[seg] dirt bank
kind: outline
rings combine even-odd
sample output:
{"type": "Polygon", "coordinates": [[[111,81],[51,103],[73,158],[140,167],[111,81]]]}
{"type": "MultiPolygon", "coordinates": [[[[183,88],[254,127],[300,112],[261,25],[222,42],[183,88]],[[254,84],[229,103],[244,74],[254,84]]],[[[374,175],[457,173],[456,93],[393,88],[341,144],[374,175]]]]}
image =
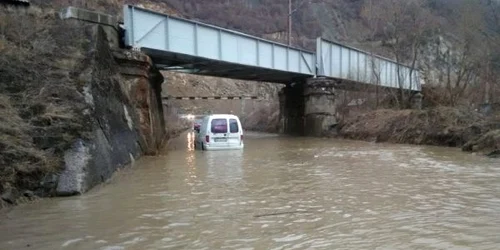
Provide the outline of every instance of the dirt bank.
{"type": "Polygon", "coordinates": [[[18,114],[18,110],[12,106],[10,99],[4,95],[0,95],[0,179],[0,192],[1,196],[0,203],[0,208],[10,204],[14,204],[18,198],[25,196],[27,198],[31,198],[35,195],[30,191],[39,186],[38,182],[43,181],[44,177],[56,172],[59,168],[58,159],[48,152],[35,147],[32,137],[29,136],[30,132],[30,125],[25,122],[18,114]],[[18,188],[24,186],[24,190],[18,188]]]}
{"type": "Polygon", "coordinates": [[[464,151],[475,152],[480,152],[484,153],[488,156],[494,158],[500,158],[500,129],[494,129],[466,143],[462,148],[464,151]]]}
{"type": "Polygon", "coordinates": [[[391,110],[387,109],[371,111],[348,118],[341,123],[338,130],[338,136],[345,138],[367,140],[379,142],[384,142],[416,144],[457,147],[463,147],[463,151],[480,151],[486,154],[493,154],[496,150],[500,149],[500,134],[498,130],[500,128],[500,124],[494,120],[487,118],[474,111],[465,109],[445,107],[438,107],[425,110],[391,110]]]}

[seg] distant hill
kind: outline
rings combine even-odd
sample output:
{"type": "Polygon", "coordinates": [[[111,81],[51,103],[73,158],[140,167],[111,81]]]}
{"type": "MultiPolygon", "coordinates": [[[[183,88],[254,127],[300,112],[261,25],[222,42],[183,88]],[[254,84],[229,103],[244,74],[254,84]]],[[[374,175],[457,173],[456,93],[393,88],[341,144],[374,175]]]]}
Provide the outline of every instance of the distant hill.
{"type": "MultiPolygon", "coordinates": [[[[164,2],[187,17],[228,28],[235,29],[255,35],[277,37],[281,40],[287,37],[278,35],[287,31],[288,0],[282,0],[167,0],[159,0],[155,2],[164,2]]],[[[371,33],[371,27],[362,16],[363,8],[371,4],[376,5],[381,1],[373,0],[293,0],[293,8],[297,10],[292,15],[293,28],[292,35],[300,47],[310,45],[306,41],[321,36],[331,40],[351,42],[362,42],[368,40],[366,33],[371,33]]],[[[429,9],[431,13],[450,29],[454,26],[453,20],[456,10],[462,2],[470,0],[424,0],[423,7],[429,9]]],[[[500,32],[497,19],[500,12],[500,1],[486,0],[471,1],[483,7],[485,12],[484,17],[488,23],[490,29],[500,32]]]]}

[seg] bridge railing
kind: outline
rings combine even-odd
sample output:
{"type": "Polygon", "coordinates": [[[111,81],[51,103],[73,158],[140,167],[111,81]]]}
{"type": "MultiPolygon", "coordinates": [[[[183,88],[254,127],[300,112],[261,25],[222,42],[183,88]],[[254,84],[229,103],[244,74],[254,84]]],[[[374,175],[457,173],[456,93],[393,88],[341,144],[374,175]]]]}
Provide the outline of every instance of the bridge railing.
{"type": "Polygon", "coordinates": [[[365,83],[373,85],[379,85],[383,87],[410,89],[416,91],[420,91],[421,87],[418,69],[411,71],[410,67],[380,56],[354,48],[320,38],[317,41],[316,63],[318,67],[318,75],[351,81],[365,83]]]}
{"type": "Polygon", "coordinates": [[[259,38],[238,32],[199,22],[166,15],[130,5],[124,5],[124,24],[127,30],[125,40],[127,46],[152,49],[182,54],[199,58],[203,58],[228,62],[237,64],[311,75],[315,75],[315,53],[294,48],[278,43],[259,38]]]}

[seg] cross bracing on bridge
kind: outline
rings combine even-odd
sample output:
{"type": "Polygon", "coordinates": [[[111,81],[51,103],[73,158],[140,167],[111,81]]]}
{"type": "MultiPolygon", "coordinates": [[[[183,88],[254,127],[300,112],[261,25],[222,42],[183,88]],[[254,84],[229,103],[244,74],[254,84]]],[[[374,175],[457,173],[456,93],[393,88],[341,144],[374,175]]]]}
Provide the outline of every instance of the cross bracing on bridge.
{"type": "Polygon", "coordinates": [[[379,85],[383,87],[410,89],[414,91],[420,91],[420,81],[418,71],[389,59],[364,51],[320,38],[317,39],[316,52],[299,49],[239,32],[191,20],[171,16],[130,5],[124,5],[125,45],[138,49],[149,55],[157,67],[164,70],[183,70],[195,74],[224,77],[236,79],[272,82],[288,84],[319,76],[336,79],[344,85],[379,85]],[[410,70],[413,74],[410,80],[410,70]]]}

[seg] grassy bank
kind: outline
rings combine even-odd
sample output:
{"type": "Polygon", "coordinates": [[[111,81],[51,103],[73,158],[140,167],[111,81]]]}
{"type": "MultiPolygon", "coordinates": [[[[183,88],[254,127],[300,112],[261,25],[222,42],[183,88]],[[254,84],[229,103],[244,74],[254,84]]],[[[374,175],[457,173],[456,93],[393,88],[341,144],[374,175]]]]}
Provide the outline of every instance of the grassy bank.
{"type": "Polygon", "coordinates": [[[14,204],[19,197],[34,197],[34,195],[44,196],[54,188],[53,174],[60,170],[62,153],[74,138],[83,136],[85,132],[85,123],[79,120],[74,114],[79,112],[81,108],[77,81],[71,77],[78,71],[78,62],[83,57],[81,52],[87,44],[87,40],[76,25],[63,22],[57,19],[54,10],[34,8],[25,10],[0,7],[0,174],[0,204],[14,204]]]}
{"type": "Polygon", "coordinates": [[[29,124],[19,117],[17,109],[13,107],[8,97],[4,95],[0,95],[0,175],[0,192],[1,196],[0,203],[0,208],[16,203],[21,196],[29,199],[34,197],[33,193],[24,190],[31,189],[38,186],[40,181],[47,175],[51,173],[55,173],[58,169],[59,165],[56,157],[52,154],[36,147],[30,135],[31,128],[29,124]]]}

